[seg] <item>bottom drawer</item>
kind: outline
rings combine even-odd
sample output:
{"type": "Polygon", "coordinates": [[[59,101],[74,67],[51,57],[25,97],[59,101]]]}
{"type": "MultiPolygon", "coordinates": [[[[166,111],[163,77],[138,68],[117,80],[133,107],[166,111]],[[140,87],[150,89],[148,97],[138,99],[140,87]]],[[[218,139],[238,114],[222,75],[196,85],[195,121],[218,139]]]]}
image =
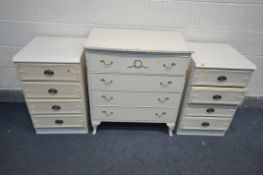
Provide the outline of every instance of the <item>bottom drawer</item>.
{"type": "Polygon", "coordinates": [[[189,129],[206,130],[227,130],[231,122],[232,118],[219,118],[201,117],[184,117],[181,124],[180,129],[189,129]]]}
{"type": "Polygon", "coordinates": [[[143,108],[123,107],[94,107],[93,110],[92,121],[93,119],[97,120],[96,119],[103,121],[128,122],[158,122],[162,123],[171,122],[175,122],[177,117],[177,109],[155,108],[143,108]]]}
{"type": "Polygon", "coordinates": [[[81,115],[33,115],[32,117],[32,121],[35,128],[61,128],[82,127],[86,127],[86,124],[85,119],[83,119],[81,115]]]}

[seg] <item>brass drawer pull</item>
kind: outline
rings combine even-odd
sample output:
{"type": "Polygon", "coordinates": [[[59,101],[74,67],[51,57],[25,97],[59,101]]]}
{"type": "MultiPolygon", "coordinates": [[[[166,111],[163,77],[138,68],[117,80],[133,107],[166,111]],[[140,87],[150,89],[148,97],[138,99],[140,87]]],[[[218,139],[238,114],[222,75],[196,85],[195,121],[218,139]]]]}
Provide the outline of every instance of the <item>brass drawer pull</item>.
{"type": "Polygon", "coordinates": [[[172,85],[172,81],[168,81],[166,84],[162,82],[160,82],[160,85],[163,87],[168,87],[171,83],[172,85]]]}
{"type": "Polygon", "coordinates": [[[205,127],[207,127],[211,124],[208,122],[204,122],[200,124],[202,125],[200,126],[205,127]]]}
{"type": "Polygon", "coordinates": [[[58,105],[53,105],[52,108],[53,111],[58,111],[62,108],[58,105]]]}
{"type": "Polygon", "coordinates": [[[218,100],[222,99],[222,96],[218,94],[214,95],[213,98],[214,100],[218,100]]]}
{"type": "Polygon", "coordinates": [[[101,112],[105,114],[105,116],[109,117],[114,113],[112,112],[103,111],[101,112]]]}
{"type": "Polygon", "coordinates": [[[208,113],[214,113],[215,111],[215,109],[213,108],[209,108],[205,111],[208,113]]]}
{"type": "Polygon", "coordinates": [[[100,96],[105,99],[105,101],[109,102],[109,101],[113,100],[113,97],[112,96],[109,98],[105,95],[100,96]]]}
{"type": "Polygon", "coordinates": [[[54,75],[54,71],[49,69],[48,69],[44,71],[44,75],[50,76],[54,75]]]}
{"type": "Polygon", "coordinates": [[[59,124],[60,125],[64,123],[64,121],[59,119],[57,120],[55,120],[55,124],[59,124]]]}
{"type": "Polygon", "coordinates": [[[159,118],[165,117],[163,116],[166,115],[166,112],[162,112],[161,114],[157,113],[155,113],[155,116],[159,118]]]}
{"type": "Polygon", "coordinates": [[[109,85],[113,83],[113,80],[107,81],[103,78],[99,80],[105,84],[105,85],[109,85]]]}
{"type": "Polygon", "coordinates": [[[148,69],[148,67],[144,65],[142,61],[140,60],[134,60],[133,65],[126,67],[129,68],[142,69],[140,68],[148,69]]]}
{"type": "Polygon", "coordinates": [[[109,66],[113,65],[113,62],[112,61],[108,63],[104,60],[100,60],[99,62],[104,64],[104,66],[109,66]]]}
{"type": "Polygon", "coordinates": [[[54,95],[58,93],[58,90],[54,88],[50,88],[48,91],[49,94],[54,95]]]}
{"type": "Polygon", "coordinates": [[[226,81],[227,79],[227,77],[223,75],[222,75],[218,77],[217,80],[223,82],[221,81],[226,81]]]}
{"type": "Polygon", "coordinates": [[[158,101],[162,103],[163,103],[169,100],[169,97],[166,97],[162,99],[160,98],[158,98],[158,101]]]}
{"type": "Polygon", "coordinates": [[[176,66],[176,63],[171,63],[170,66],[165,64],[163,64],[163,67],[167,69],[171,69],[172,67],[176,66]]]}

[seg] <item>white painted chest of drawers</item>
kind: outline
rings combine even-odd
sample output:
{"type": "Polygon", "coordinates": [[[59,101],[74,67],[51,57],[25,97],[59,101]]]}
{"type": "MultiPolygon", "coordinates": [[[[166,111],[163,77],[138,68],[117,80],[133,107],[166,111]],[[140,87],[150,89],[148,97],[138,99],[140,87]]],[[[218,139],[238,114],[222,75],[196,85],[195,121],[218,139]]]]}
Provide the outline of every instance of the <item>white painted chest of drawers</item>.
{"type": "Polygon", "coordinates": [[[184,39],[176,32],[153,31],[139,30],[113,29],[94,29],[91,33],[85,46],[85,51],[87,62],[87,68],[90,105],[91,120],[93,128],[93,134],[96,134],[97,126],[102,122],[138,122],[161,123],[166,123],[169,128],[169,134],[172,135],[178,113],[182,93],[184,87],[186,72],[189,64],[189,60],[191,53],[184,39]]]}
{"type": "Polygon", "coordinates": [[[225,134],[228,129],[237,108],[242,102],[244,98],[251,75],[256,68],[256,66],[231,47],[232,46],[226,44],[204,43],[190,43],[190,46],[193,50],[191,68],[188,74],[188,84],[185,93],[177,129],[177,134],[182,135],[202,135],[221,136],[225,134]]]}
{"type": "Polygon", "coordinates": [[[85,39],[81,38],[70,38],[48,37],[36,37],[21,50],[13,59],[16,65],[20,79],[28,109],[30,113],[31,117],[36,133],[40,134],[71,133],[88,133],[86,104],[85,85],[84,71],[85,67],[83,49],[85,39]]]}

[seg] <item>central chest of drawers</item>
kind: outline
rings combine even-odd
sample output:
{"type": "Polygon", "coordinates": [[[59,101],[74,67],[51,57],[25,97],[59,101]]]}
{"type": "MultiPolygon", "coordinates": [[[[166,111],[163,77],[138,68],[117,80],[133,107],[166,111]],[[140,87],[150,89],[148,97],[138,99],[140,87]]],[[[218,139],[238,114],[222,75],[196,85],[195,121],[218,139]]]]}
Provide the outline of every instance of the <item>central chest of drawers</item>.
{"type": "Polygon", "coordinates": [[[178,110],[184,86],[186,71],[188,67],[191,52],[188,48],[183,38],[178,34],[174,32],[149,31],[137,30],[113,29],[94,29],[91,33],[85,46],[85,52],[87,60],[87,67],[91,120],[93,128],[93,134],[96,134],[97,126],[102,122],[137,122],[166,123],[169,128],[169,133],[171,137],[178,114],[178,110]]]}

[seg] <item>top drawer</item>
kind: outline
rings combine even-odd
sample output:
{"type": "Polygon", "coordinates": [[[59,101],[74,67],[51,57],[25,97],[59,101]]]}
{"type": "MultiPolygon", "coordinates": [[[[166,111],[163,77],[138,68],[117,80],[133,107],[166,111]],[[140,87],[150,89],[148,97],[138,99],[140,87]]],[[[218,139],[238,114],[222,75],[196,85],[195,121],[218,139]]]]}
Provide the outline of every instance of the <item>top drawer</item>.
{"type": "Polygon", "coordinates": [[[189,59],[188,57],[182,57],[174,55],[163,55],[141,54],[133,54],[102,52],[90,52],[86,54],[88,59],[87,63],[89,68],[89,72],[98,73],[125,73],[134,74],[132,73],[149,74],[185,75],[186,71],[188,67],[189,59]]]}
{"type": "Polygon", "coordinates": [[[252,72],[250,71],[242,71],[220,70],[200,69],[196,69],[193,77],[192,84],[193,85],[205,85],[224,86],[230,86],[245,87],[247,86],[249,81],[252,74],[252,72]]]}
{"type": "Polygon", "coordinates": [[[80,80],[80,66],[77,64],[40,64],[22,63],[18,63],[17,66],[17,70],[22,81],[23,80],[32,80],[61,81],[75,81],[80,80]]]}

